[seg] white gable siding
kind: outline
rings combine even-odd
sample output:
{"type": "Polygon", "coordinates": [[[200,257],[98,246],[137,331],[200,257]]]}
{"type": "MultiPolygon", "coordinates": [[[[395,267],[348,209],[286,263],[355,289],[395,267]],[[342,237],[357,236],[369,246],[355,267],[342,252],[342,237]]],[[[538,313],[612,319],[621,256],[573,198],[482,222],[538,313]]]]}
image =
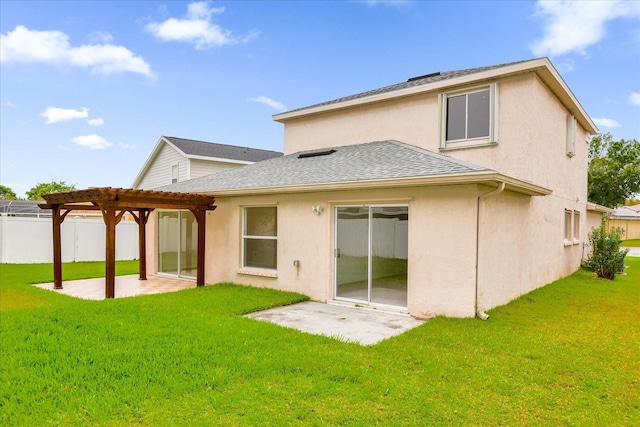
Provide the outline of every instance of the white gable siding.
{"type": "Polygon", "coordinates": [[[213,161],[208,161],[196,159],[190,159],[190,177],[191,179],[207,175],[225,170],[234,168],[243,165],[213,161]]]}
{"type": "Polygon", "coordinates": [[[164,144],[141,180],[137,188],[142,189],[152,189],[171,184],[171,166],[175,164],[179,164],[179,180],[183,180],[187,179],[187,166],[188,160],[168,144],[164,144]]]}

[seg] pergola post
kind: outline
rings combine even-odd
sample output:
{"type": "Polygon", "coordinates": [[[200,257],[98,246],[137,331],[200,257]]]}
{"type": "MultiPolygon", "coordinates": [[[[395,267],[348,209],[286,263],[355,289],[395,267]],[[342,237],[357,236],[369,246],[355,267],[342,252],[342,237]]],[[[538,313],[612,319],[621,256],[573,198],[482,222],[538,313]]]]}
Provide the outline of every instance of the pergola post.
{"type": "Polygon", "coordinates": [[[116,226],[120,221],[125,211],[121,211],[116,215],[116,209],[112,207],[101,208],[106,228],[106,242],[105,265],[105,298],[115,298],[115,272],[116,250],[116,226]]]}
{"type": "Polygon", "coordinates": [[[201,287],[204,286],[205,269],[205,245],[206,215],[206,211],[202,210],[191,210],[195,217],[198,225],[197,257],[197,275],[196,279],[197,287],[201,287]]]}
{"type": "Polygon", "coordinates": [[[147,280],[146,273],[146,226],[149,216],[151,209],[141,208],[137,217],[133,211],[130,211],[138,225],[139,235],[139,280],[147,280]]]}
{"type": "Polygon", "coordinates": [[[62,289],[62,265],[61,242],[61,224],[64,218],[60,211],[60,205],[56,204],[51,206],[52,212],[53,236],[53,260],[54,282],[54,289],[62,289]]]}

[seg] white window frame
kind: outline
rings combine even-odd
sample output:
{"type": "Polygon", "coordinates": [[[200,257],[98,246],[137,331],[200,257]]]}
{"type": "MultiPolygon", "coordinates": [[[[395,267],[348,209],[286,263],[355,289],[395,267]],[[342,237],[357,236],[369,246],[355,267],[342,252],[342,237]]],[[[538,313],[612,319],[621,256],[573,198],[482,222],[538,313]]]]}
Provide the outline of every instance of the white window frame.
{"type": "Polygon", "coordinates": [[[572,238],[573,236],[573,211],[565,208],[563,217],[564,219],[564,246],[568,246],[573,244],[572,238]]]}
{"type": "Polygon", "coordinates": [[[278,263],[278,249],[277,245],[278,237],[278,210],[276,204],[270,204],[268,205],[262,205],[246,206],[242,207],[242,221],[241,244],[241,252],[240,256],[241,260],[241,267],[239,272],[245,274],[250,274],[270,276],[276,277],[274,273],[277,271],[278,263]],[[272,240],[276,241],[275,255],[276,257],[276,264],[274,268],[248,266],[246,263],[245,254],[245,243],[247,239],[258,240],[272,240]],[[276,236],[255,236],[247,234],[247,210],[253,208],[275,208],[276,216],[275,220],[276,222],[276,236]],[[265,274],[260,274],[260,270],[266,272],[265,274]]]}
{"type": "Polygon", "coordinates": [[[580,212],[575,210],[573,211],[572,232],[573,243],[576,244],[580,243],[580,212]]]}
{"type": "Polygon", "coordinates": [[[172,164],[170,168],[170,172],[171,184],[176,183],[179,181],[179,165],[177,162],[176,164],[172,164]],[[174,175],[174,171],[175,169],[175,173],[174,175]]]}
{"type": "Polygon", "coordinates": [[[498,142],[498,83],[490,83],[492,84],[475,86],[453,91],[444,92],[439,94],[439,112],[440,134],[440,150],[447,150],[480,146],[496,145],[498,142]],[[490,100],[489,111],[489,135],[485,137],[462,139],[447,141],[446,136],[447,132],[447,100],[451,97],[482,91],[489,89],[490,100]]]}

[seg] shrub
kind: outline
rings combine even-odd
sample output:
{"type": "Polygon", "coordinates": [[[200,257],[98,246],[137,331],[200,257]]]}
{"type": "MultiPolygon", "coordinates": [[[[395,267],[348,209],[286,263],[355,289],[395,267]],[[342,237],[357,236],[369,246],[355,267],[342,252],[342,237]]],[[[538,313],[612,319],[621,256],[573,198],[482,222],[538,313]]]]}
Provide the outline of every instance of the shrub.
{"type": "Polygon", "coordinates": [[[618,229],[607,231],[606,226],[606,219],[603,218],[601,226],[597,228],[593,228],[589,235],[589,240],[592,248],[592,252],[582,264],[583,268],[596,272],[597,276],[604,279],[613,280],[616,273],[624,270],[624,259],[629,250],[620,251],[621,233],[618,229]]]}

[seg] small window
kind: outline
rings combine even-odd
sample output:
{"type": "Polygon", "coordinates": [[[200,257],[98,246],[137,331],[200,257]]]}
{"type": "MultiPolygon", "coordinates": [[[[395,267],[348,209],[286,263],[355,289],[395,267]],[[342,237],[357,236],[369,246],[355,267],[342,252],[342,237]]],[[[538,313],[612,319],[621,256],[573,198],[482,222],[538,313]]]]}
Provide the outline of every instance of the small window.
{"type": "Polygon", "coordinates": [[[573,223],[572,215],[572,211],[568,210],[565,210],[564,215],[564,237],[565,243],[567,242],[571,242],[573,237],[572,232],[572,221],[573,223]]]}
{"type": "Polygon", "coordinates": [[[176,164],[171,166],[171,182],[172,184],[178,182],[179,171],[179,167],[178,164],[176,164]]]}
{"type": "Polygon", "coordinates": [[[577,132],[577,121],[573,115],[567,115],[566,134],[566,155],[570,157],[575,156],[575,151],[577,132]]]}
{"type": "Polygon", "coordinates": [[[463,91],[459,91],[440,94],[441,128],[441,148],[467,147],[471,145],[479,145],[496,142],[496,84],[480,87],[463,91]]]}
{"type": "Polygon", "coordinates": [[[274,205],[264,207],[245,207],[243,210],[242,267],[248,267],[277,270],[277,209],[274,205]]]}
{"type": "Polygon", "coordinates": [[[580,212],[578,211],[573,211],[573,231],[572,235],[574,244],[575,243],[579,243],[580,239],[580,212]]]}

